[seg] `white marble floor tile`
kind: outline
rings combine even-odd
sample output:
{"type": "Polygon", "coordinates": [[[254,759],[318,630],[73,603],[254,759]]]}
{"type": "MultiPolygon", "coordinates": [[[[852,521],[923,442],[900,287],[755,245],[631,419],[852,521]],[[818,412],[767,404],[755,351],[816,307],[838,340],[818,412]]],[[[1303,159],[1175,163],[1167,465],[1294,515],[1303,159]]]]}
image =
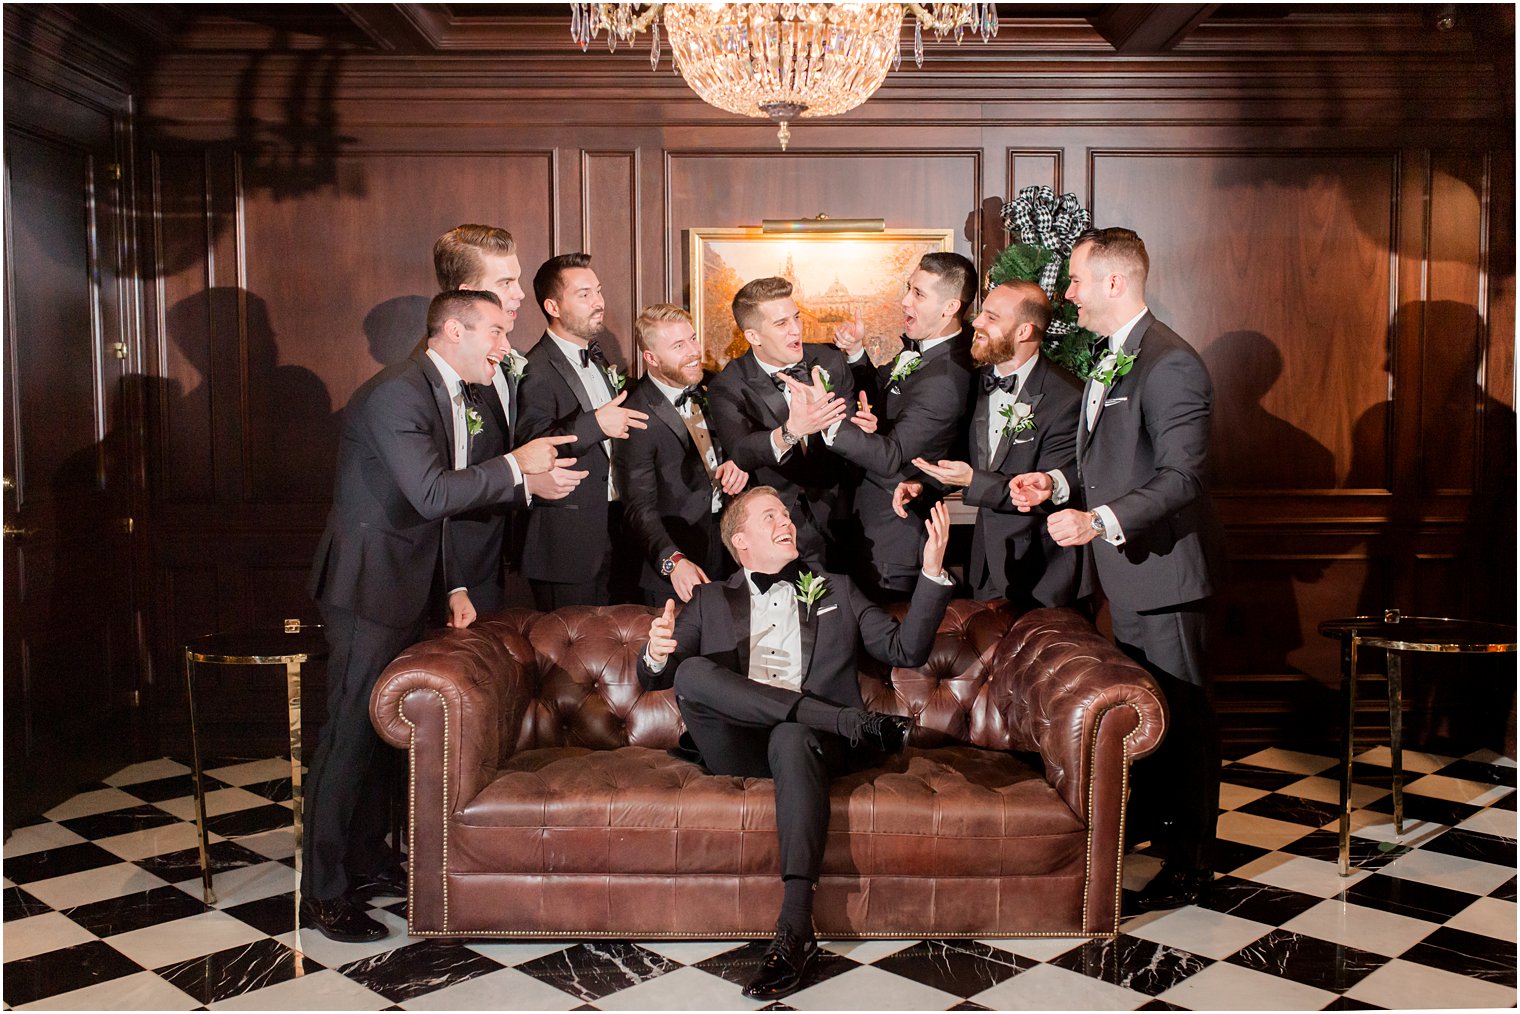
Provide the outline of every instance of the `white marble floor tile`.
{"type": "Polygon", "coordinates": [[[1049,961],[1086,942],[1088,938],[1060,937],[1033,937],[1029,938],[986,938],[979,942],[1037,961],[1049,961]]]}
{"type": "Polygon", "coordinates": [[[1450,927],[1504,940],[1513,943],[1517,942],[1517,903],[1490,897],[1478,898],[1472,905],[1445,923],[1450,927]]]}
{"type": "MultiPolygon", "coordinates": [[[[272,861],[265,863],[218,872],[214,874],[213,885],[217,908],[222,909],[295,890],[297,886],[297,875],[291,867],[281,863],[272,861]]],[[[189,878],[174,885],[198,899],[202,896],[201,874],[197,871],[189,878]]]]}
{"type": "Polygon", "coordinates": [[[1413,962],[1396,959],[1372,973],[1345,992],[1346,997],[1391,1009],[1503,1008],[1515,1006],[1516,988],[1456,974],[1413,962]]]}
{"type": "Polygon", "coordinates": [[[1278,853],[1273,853],[1253,861],[1233,872],[1233,876],[1288,889],[1322,898],[1330,898],[1371,875],[1370,871],[1354,869],[1349,877],[1340,877],[1337,863],[1311,858],[1278,853]]]}
{"type": "Polygon", "coordinates": [[[870,967],[859,967],[826,979],[784,998],[784,1003],[798,1010],[863,1010],[874,1011],[897,1010],[944,1010],[960,1001],[959,997],[883,970],[870,967]]]}
{"type": "Polygon", "coordinates": [[[1014,976],[970,998],[978,1004],[1000,1010],[1133,1010],[1151,1000],[1147,995],[1051,965],[1041,965],[1014,976]]]}
{"type": "Polygon", "coordinates": [[[1513,810],[1491,807],[1477,813],[1460,823],[1458,827],[1463,829],[1497,836],[1513,840],[1517,838],[1517,813],[1513,810]]]}
{"type": "Polygon", "coordinates": [[[13,858],[46,850],[84,842],[85,838],[57,823],[45,822],[19,828],[4,842],[3,851],[5,858],[13,858]]]}
{"type": "MultiPolygon", "coordinates": [[[[1279,790],[1281,793],[1333,804],[1339,807],[1340,799],[1340,783],[1338,778],[1314,775],[1290,784],[1279,790]]],[[[1351,802],[1353,807],[1363,807],[1388,795],[1391,789],[1353,783],[1351,793],[1351,802]]]]}
{"type": "Polygon", "coordinates": [[[95,935],[57,911],[6,922],[0,938],[3,942],[3,961],[10,962],[97,939],[95,935]]]}
{"type": "Polygon", "coordinates": [[[59,910],[165,886],[165,881],[129,863],[120,863],[24,885],[26,892],[53,908],[59,910]]]}
{"type": "MultiPolygon", "coordinates": [[[[759,1009],[764,1003],[744,999],[740,985],[698,969],[687,967],[664,974],[595,1000],[593,1005],[601,1010],[615,1011],[634,1010],[683,1010],[696,1011],[730,1009],[759,1009]]],[[[793,996],[782,1001],[793,1006],[793,996]]]]}
{"type": "Polygon", "coordinates": [[[270,758],[260,760],[235,764],[208,770],[204,773],[232,785],[246,785],[290,777],[291,773],[291,766],[289,758],[270,758]]]}
{"type": "MultiPolygon", "coordinates": [[[[379,921],[390,931],[387,936],[375,941],[348,943],[332,941],[316,929],[305,928],[276,935],[276,940],[300,952],[326,967],[333,968],[400,948],[423,939],[409,936],[406,932],[406,921],[399,915],[381,910],[371,910],[368,914],[379,921]]],[[[567,946],[561,942],[552,949],[560,950],[567,946]]],[[[481,951],[491,957],[496,955],[481,951]]]]}
{"type": "Polygon", "coordinates": [[[1324,901],[1283,924],[1282,929],[1392,957],[1402,954],[1438,928],[1438,924],[1342,901],[1332,898],[1324,901]]]}
{"type": "Polygon", "coordinates": [[[191,768],[179,762],[166,758],[161,758],[131,765],[102,780],[108,785],[119,787],[137,783],[156,780],[191,773],[191,768]]]}
{"type": "Polygon", "coordinates": [[[871,964],[883,958],[915,945],[918,941],[900,940],[852,940],[822,941],[821,945],[825,950],[846,956],[863,964],[871,964]]]}
{"type": "MultiPolygon", "coordinates": [[[[208,792],[206,796],[206,815],[209,817],[271,804],[271,800],[241,788],[231,787],[208,792]]],[[[196,812],[194,796],[187,796],[162,801],[153,805],[184,821],[195,822],[196,812]]]]}
{"type": "Polygon", "coordinates": [[[1336,994],[1304,984],[1219,961],[1161,994],[1157,999],[1195,1010],[1268,1010],[1291,1011],[1319,1010],[1336,999],[1336,994]]]}
{"type": "Polygon", "coordinates": [[[237,837],[237,844],[267,858],[279,860],[291,857],[295,852],[295,839],[293,826],[237,837]]]}
{"type": "MultiPolygon", "coordinates": [[[[1337,763],[1334,758],[1277,748],[1268,748],[1239,759],[1239,763],[1281,771],[1302,773],[1308,775],[1317,774],[1332,767],[1337,763]]],[[[1228,766],[1224,770],[1224,778],[1228,780],[1228,766]]]]}
{"type": "Polygon", "coordinates": [[[210,1005],[211,1010],[288,1011],[314,1010],[338,1010],[379,1011],[391,1006],[390,1001],[331,969],[327,969],[233,997],[210,1005]]]}
{"type": "Polygon", "coordinates": [[[105,938],[108,944],[146,968],[160,968],[192,958],[196,958],[229,948],[243,946],[265,938],[266,934],[252,926],[222,912],[213,911],[105,938]]]}
{"type": "MultiPolygon", "coordinates": [[[[1369,810],[1357,810],[1351,814],[1351,834],[1357,837],[1415,847],[1419,847],[1448,829],[1448,825],[1406,818],[1403,825],[1403,834],[1398,833],[1392,816],[1369,810]]],[[[1338,832],[1339,825],[1338,820],[1327,824],[1327,828],[1338,832]]]]}
{"type": "Polygon", "coordinates": [[[1231,784],[1223,781],[1220,786],[1220,807],[1225,810],[1233,810],[1270,794],[1267,790],[1231,784]]]}
{"type": "Polygon", "coordinates": [[[110,1010],[189,1011],[199,1009],[201,1003],[148,970],[68,992],[59,994],[14,1008],[18,1010],[48,1010],[99,1011],[110,1010]]]}
{"type": "Polygon", "coordinates": [[[1123,856],[1123,868],[1122,887],[1132,890],[1138,890],[1145,886],[1161,869],[1162,861],[1156,857],[1135,853],[1123,856]]]}
{"type": "Polygon", "coordinates": [[[1421,850],[1416,850],[1401,857],[1384,868],[1383,874],[1419,881],[1424,883],[1480,895],[1486,895],[1515,876],[1515,869],[1466,858],[1421,850]]]}
{"type": "Polygon", "coordinates": [[[1265,849],[1274,850],[1299,839],[1315,828],[1252,814],[1230,811],[1219,814],[1217,833],[1219,838],[1242,843],[1265,849]]]}
{"type": "Polygon", "coordinates": [[[579,998],[513,969],[502,969],[406,1001],[398,1006],[408,1010],[545,1010],[566,1011],[582,1005],[579,998]]]}
{"type": "Polygon", "coordinates": [[[60,821],[143,805],[143,801],[118,788],[107,788],[77,794],[43,814],[47,820],[60,821]]]}
{"type": "MultiPolygon", "coordinates": [[[[180,822],[95,840],[100,847],[126,860],[137,860],[198,847],[198,833],[194,824],[180,822]]],[[[208,842],[216,842],[222,840],[218,835],[208,834],[208,842]]]]}
{"type": "Polygon", "coordinates": [[[1430,774],[1406,783],[1405,791],[1412,794],[1428,796],[1471,805],[1487,806],[1513,793],[1512,787],[1436,774],[1430,774]]]}
{"type": "Polygon", "coordinates": [[[1160,917],[1138,925],[1125,924],[1125,934],[1218,960],[1230,956],[1272,930],[1269,925],[1194,906],[1187,907],[1156,914],[1160,917]]]}
{"type": "Polygon", "coordinates": [[[1505,756],[1487,748],[1483,748],[1467,755],[1465,759],[1492,764],[1497,766],[1514,768],[1518,765],[1516,759],[1505,756]]]}
{"type": "MultiPolygon", "coordinates": [[[[1402,769],[1407,776],[1411,773],[1427,773],[1436,771],[1452,763],[1456,758],[1406,749],[1402,753],[1402,769]]],[[[1355,780],[1355,763],[1365,763],[1383,767],[1391,767],[1391,751],[1386,745],[1373,748],[1355,756],[1353,764],[1353,780],[1355,780]]]]}

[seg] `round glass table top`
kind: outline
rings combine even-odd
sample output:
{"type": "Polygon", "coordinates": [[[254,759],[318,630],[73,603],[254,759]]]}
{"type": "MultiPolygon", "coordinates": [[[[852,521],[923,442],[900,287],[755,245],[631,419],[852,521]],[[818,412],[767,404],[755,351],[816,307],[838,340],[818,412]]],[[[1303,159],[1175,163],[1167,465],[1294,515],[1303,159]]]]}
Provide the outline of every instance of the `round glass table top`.
{"type": "Polygon", "coordinates": [[[1467,653],[1516,652],[1516,627],[1508,625],[1483,621],[1438,617],[1407,616],[1391,612],[1382,616],[1351,617],[1326,620],[1319,625],[1320,635],[1344,639],[1356,636],[1364,646],[1396,650],[1467,653]]]}
{"type": "Polygon", "coordinates": [[[292,632],[271,628],[266,630],[216,633],[196,638],[186,643],[185,650],[192,661],[226,664],[267,664],[301,662],[325,657],[329,651],[321,626],[307,626],[292,632]]]}

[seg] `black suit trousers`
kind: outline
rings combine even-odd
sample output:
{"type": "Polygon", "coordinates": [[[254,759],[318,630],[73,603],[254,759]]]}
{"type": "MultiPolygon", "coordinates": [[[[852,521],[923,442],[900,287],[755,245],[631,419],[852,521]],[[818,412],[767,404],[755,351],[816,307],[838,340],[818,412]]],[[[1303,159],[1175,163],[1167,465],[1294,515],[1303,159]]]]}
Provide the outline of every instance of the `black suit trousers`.
{"type": "Polygon", "coordinates": [[[845,738],[813,726],[828,724],[840,709],[787,690],[758,683],[698,655],[683,662],[673,684],[679,709],[706,768],[714,774],[773,779],[782,877],[801,877],[816,882],[820,873],[829,817],[829,779],[880,758],[852,749],[845,738]]]}
{"type": "Polygon", "coordinates": [[[354,879],[376,872],[393,858],[384,841],[388,812],[388,774],[401,754],[381,741],[369,718],[370,695],[380,673],[399,653],[422,636],[424,620],[404,629],[373,622],[341,608],[321,605],[330,652],[328,663],[328,715],[312,762],[305,791],[305,831],[302,892],[305,897],[327,901],[343,895],[354,879]]]}

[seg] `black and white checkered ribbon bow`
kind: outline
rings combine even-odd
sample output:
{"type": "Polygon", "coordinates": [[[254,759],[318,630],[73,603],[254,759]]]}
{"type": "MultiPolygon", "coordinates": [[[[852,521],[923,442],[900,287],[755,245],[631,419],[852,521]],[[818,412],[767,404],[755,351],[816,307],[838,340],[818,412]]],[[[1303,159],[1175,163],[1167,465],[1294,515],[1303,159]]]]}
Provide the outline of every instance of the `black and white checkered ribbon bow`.
{"type": "Polygon", "coordinates": [[[1057,197],[1051,187],[1041,185],[1022,188],[1016,198],[1003,206],[1002,214],[1005,224],[1017,242],[1045,247],[1058,256],[1043,268],[1037,281],[1041,288],[1052,298],[1063,259],[1069,255],[1075,240],[1091,225],[1091,215],[1080,203],[1076,195],[1069,192],[1057,197]]]}

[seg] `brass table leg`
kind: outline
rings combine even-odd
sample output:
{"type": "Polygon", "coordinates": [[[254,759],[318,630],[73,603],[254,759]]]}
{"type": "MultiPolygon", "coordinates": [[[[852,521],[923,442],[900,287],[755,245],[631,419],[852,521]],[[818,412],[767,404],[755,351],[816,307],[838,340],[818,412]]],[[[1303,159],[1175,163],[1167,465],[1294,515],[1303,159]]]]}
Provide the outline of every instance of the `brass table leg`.
{"type": "Polygon", "coordinates": [[[292,800],[295,871],[296,885],[294,900],[299,925],[300,889],[303,853],[303,802],[302,763],[301,690],[301,662],[289,661],[286,666],[290,761],[292,774],[292,800]]]}
{"type": "Polygon", "coordinates": [[[196,819],[198,834],[198,845],[203,887],[203,901],[207,904],[215,904],[216,900],[213,890],[206,821],[205,792],[202,771],[202,763],[198,743],[198,724],[193,689],[193,675],[194,665],[190,650],[185,650],[185,668],[186,690],[192,746],[193,787],[196,808],[196,819]]]}
{"type": "Polygon", "coordinates": [[[1340,876],[1350,877],[1349,845],[1351,817],[1351,792],[1357,694],[1356,680],[1359,639],[1354,633],[1342,647],[1342,687],[1344,710],[1344,724],[1341,765],[1339,846],[1340,876]]]}
{"type": "Polygon", "coordinates": [[[1390,752],[1395,829],[1397,836],[1403,836],[1403,779],[1402,756],[1402,666],[1400,652],[1388,649],[1385,654],[1387,679],[1390,738],[1390,752]]]}

